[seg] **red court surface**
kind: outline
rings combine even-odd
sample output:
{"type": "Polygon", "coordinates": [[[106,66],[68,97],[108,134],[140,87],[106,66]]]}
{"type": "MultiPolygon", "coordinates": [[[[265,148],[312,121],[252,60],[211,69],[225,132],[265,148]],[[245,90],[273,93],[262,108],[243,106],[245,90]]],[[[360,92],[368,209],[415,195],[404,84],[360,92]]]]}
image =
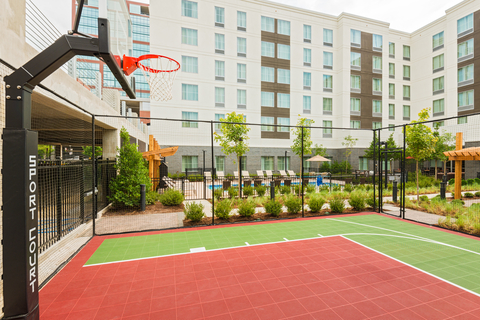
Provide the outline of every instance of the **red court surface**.
{"type": "Polygon", "coordinates": [[[164,257],[96,266],[82,267],[104,238],[96,237],[51,281],[40,292],[40,307],[41,319],[230,319],[472,319],[480,319],[480,297],[339,236],[309,240],[295,241],[164,257]]]}

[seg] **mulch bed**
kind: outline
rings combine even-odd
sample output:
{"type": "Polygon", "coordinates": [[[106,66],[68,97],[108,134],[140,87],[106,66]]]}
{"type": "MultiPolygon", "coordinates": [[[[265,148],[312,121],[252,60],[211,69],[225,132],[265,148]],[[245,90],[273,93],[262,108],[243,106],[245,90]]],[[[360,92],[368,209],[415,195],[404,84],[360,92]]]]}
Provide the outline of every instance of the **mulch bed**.
{"type": "Polygon", "coordinates": [[[183,203],[179,206],[165,206],[158,202],[153,205],[147,205],[145,211],[140,211],[140,208],[135,207],[133,208],[112,208],[105,213],[104,216],[118,216],[133,215],[154,214],[169,213],[178,212],[182,212],[184,207],[183,203]]]}
{"type": "MultiPolygon", "coordinates": [[[[257,213],[250,217],[245,217],[238,215],[233,215],[228,219],[222,219],[215,217],[215,224],[229,224],[242,222],[263,221],[283,219],[293,219],[297,218],[302,217],[302,213],[293,214],[284,212],[277,217],[271,215],[267,213],[257,213]]],[[[322,210],[319,212],[313,213],[309,211],[305,211],[305,217],[315,217],[329,215],[344,214],[359,213],[359,211],[356,211],[350,208],[346,208],[343,213],[333,213],[329,210],[322,210]]],[[[212,217],[204,217],[201,221],[197,222],[193,222],[189,220],[183,220],[184,226],[193,226],[212,225],[212,217]]]]}

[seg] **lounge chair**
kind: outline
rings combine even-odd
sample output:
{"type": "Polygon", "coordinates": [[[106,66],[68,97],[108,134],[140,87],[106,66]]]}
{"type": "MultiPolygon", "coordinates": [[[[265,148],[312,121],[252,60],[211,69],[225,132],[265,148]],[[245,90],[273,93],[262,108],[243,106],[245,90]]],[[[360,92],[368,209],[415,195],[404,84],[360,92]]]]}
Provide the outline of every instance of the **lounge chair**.
{"type": "Polygon", "coordinates": [[[273,177],[273,173],[272,170],[265,170],[265,171],[267,178],[272,178],[273,177]]]}
{"type": "Polygon", "coordinates": [[[263,170],[257,170],[256,173],[257,171],[257,175],[258,177],[263,179],[264,177],[264,175],[263,170]]]}
{"type": "Polygon", "coordinates": [[[287,170],[289,176],[293,178],[296,178],[297,177],[296,173],[292,170],[287,170]]]}
{"type": "Polygon", "coordinates": [[[279,170],[280,176],[286,178],[284,177],[288,177],[288,176],[285,170],[279,170]]]}
{"type": "Polygon", "coordinates": [[[249,180],[250,176],[250,175],[248,171],[246,170],[242,170],[242,178],[246,179],[248,178],[249,180]]]}

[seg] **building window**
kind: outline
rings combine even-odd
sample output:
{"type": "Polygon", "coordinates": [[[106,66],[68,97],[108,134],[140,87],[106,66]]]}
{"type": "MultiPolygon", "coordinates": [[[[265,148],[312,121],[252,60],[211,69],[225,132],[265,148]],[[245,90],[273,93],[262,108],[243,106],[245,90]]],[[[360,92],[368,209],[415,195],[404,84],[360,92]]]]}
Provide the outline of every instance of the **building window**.
{"type": "Polygon", "coordinates": [[[327,29],[323,29],[323,44],[327,46],[333,46],[333,30],[327,29]]]}
{"type": "Polygon", "coordinates": [[[247,39],[245,38],[237,37],[237,56],[244,57],[246,57],[247,51],[247,39]]]}
{"type": "Polygon", "coordinates": [[[389,63],[389,77],[391,78],[395,78],[395,64],[393,63],[389,63]]]}
{"type": "Polygon", "coordinates": [[[433,79],[433,94],[443,93],[444,89],[444,76],[441,77],[433,79]]]}
{"type": "Polygon", "coordinates": [[[323,75],[323,88],[328,90],[328,92],[331,92],[333,88],[333,76],[331,75],[323,75]]]}
{"type": "Polygon", "coordinates": [[[389,104],[389,119],[395,119],[395,105],[393,104],[389,104]]]}
{"type": "Polygon", "coordinates": [[[303,58],[304,66],[311,66],[311,49],[305,48],[303,50],[303,58]]]}
{"type": "Polygon", "coordinates": [[[380,100],[372,100],[372,107],[373,115],[376,116],[382,116],[382,101],[380,100]]]}
{"type": "Polygon", "coordinates": [[[351,114],[356,115],[360,115],[361,109],[361,100],[358,98],[350,98],[350,108],[351,114]]]}
{"type": "Polygon", "coordinates": [[[222,27],[224,27],[225,19],[225,9],[220,7],[215,7],[215,26],[222,27]]]}
{"type": "Polygon", "coordinates": [[[332,106],[333,102],[332,98],[323,98],[323,114],[327,115],[331,115],[332,113],[332,106]]]}
{"type": "Polygon", "coordinates": [[[323,137],[327,137],[331,138],[332,136],[332,121],[328,120],[323,120],[323,137]]]}
{"type": "Polygon", "coordinates": [[[355,69],[360,70],[361,68],[361,54],[356,52],[351,52],[351,56],[350,61],[351,61],[350,63],[351,67],[356,67],[351,69],[355,69]]]}
{"type": "Polygon", "coordinates": [[[277,83],[288,84],[290,84],[290,70],[282,69],[277,69],[277,83]]]}
{"type": "Polygon", "coordinates": [[[460,117],[458,118],[457,119],[457,123],[460,124],[466,124],[468,122],[467,117],[460,117]]]}
{"type": "Polygon", "coordinates": [[[198,44],[198,34],[197,30],[194,29],[182,28],[182,44],[194,45],[197,46],[198,44]]]}
{"type": "Polygon", "coordinates": [[[311,26],[309,25],[303,25],[303,34],[304,42],[310,43],[311,41],[311,26]]]}
{"type": "MultiPolygon", "coordinates": [[[[198,112],[182,112],[182,120],[198,120],[198,112]]],[[[188,121],[183,121],[182,123],[182,127],[185,128],[198,128],[198,122],[188,121]]]]}
{"type": "Polygon", "coordinates": [[[225,35],[223,34],[217,34],[216,32],[215,37],[215,53],[217,53],[224,54],[225,50],[225,35]]]}
{"type": "Polygon", "coordinates": [[[306,113],[311,113],[311,96],[303,96],[303,112],[306,113]]]}
{"type": "Polygon", "coordinates": [[[373,85],[372,90],[373,88],[373,94],[381,95],[382,93],[382,79],[379,79],[373,78],[373,85]]]}
{"type": "Polygon", "coordinates": [[[245,156],[241,156],[243,157],[240,157],[241,164],[241,168],[239,168],[243,171],[246,171],[247,169],[247,157],[245,156]]]}
{"type": "Polygon", "coordinates": [[[186,0],[182,0],[182,16],[194,18],[198,18],[198,6],[197,2],[190,1],[186,0]]]}
{"type": "Polygon", "coordinates": [[[182,172],[185,172],[187,168],[188,169],[194,169],[198,168],[198,156],[182,156],[182,172]]]}
{"type": "Polygon", "coordinates": [[[473,32],[473,13],[472,13],[458,20],[457,21],[457,37],[461,37],[469,33],[473,32]]]}
{"type": "Polygon", "coordinates": [[[217,87],[215,89],[215,106],[218,107],[224,107],[225,105],[225,88],[221,88],[217,87]]]}
{"type": "Polygon", "coordinates": [[[350,128],[359,129],[360,129],[360,121],[358,120],[351,120],[350,123],[350,128]]]}
{"type": "Polygon", "coordinates": [[[225,157],[223,156],[215,156],[215,167],[217,172],[224,172],[225,170],[225,157]]]}
{"type": "Polygon", "coordinates": [[[246,83],[246,64],[242,64],[238,63],[237,66],[237,82],[244,83],[246,83]]]}
{"type": "Polygon", "coordinates": [[[262,171],[267,170],[274,170],[274,157],[272,156],[261,156],[261,169],[262,171]]]}
{"type": "Polygon", "coordinates": [[[368,170],[368,158],[359,157],[359,170],[368,170]]]}
{"type": "Polygon", "coordinates": [[[261,106],[268,107],[274,107],[274,93],[272,92],[261,92],[261,106]]]}
{"type": "Polygon", "coordinates": [[[389,97],[393,99],[395,96],[395,84],[391,84],[390,82],[389,87],[389,97]]]}
{"type": "Polygon", "coordinates": [[[403,105],[403,120],[410,120],[410,106],[406,105],[403,105]]]}
{"type": "Polygon", "coordinates": [[[410,100],[410,86],[406,85],[403,85],[403,96],[404,100],[410,100]]]}
{"type": "Polygon", "coordinates": [[[473,81],[474,75],[474,65],[472,64],[458,69],[458,87],[466,85],[471,84],[475,81],[473,81]]]}
{"type": "Polygon", "coordinates": [[[242,89],[237,89],[237,107],[240,108],[246,108],[246,90],[242,89]]]}
{"type": "Polygon", "coordinates": [[[389,126],[389,131],[395,131],[395,126],[396,125],[392,124],[387,125],[389,126]]]}
{"type": "Polygon", "coordinates": [[[372,128],[375,129],[380,129],[382,126],[382,122],[372,122],[372,128]]]}
{"type": "Polygon", "coordinates": [[[282,108],[290,108],[290,94],[281,93],[277,93],[277,107],[282,108]]]}
{"type": "Polygon", "coordinates": [[[355,75],[351,75],[351,89],[353,89],[352,92],[361,92],[361,76],[355,75]]]}
{"type": "Polygon", "coordinates": [[[261,131],[267,131],[272,132],[274,131],[274,127],[272,126],[268,126],[266,125],[274,124],[274,117],[263,117],[262,115],[261,120],[262,127],[261,125],[261,131]]]}
{"type": "Polygon", "coordinates": [[[373,56],[373,72],[380,73],[382,73],[382,58],[378,56],[373,56]]]}
{"type": "Polygon", "coordinates": [[[459,44],[458,45],[458,53],[457,58],[458,56],[458,62],[461,62],[469,59],[473,57],[474,51],[474,42],[473,44],[474,39],[472,38],[468,40],[459,44]]]}
{"type": "Polygon", "coordinates": [[[280,170],[290,170],[290,157],[280,156],[276,158],[278,159],[277,165],[277,169],[280,170]],[[286,167],[285,164],[285,159],[286,161],[286,167]]]}
{"type": "Polygon", "coordinates": [[[433,58],[433,72],[437,72],[443,70],[444,68],[444,54],[442,54],[433,58]]]}
{"type": "MultiPolygon", "coordinates": [[[[215,114],[215,121],[220,121],[221,119],[225,119],[225,114],[215,114]]],[[[219,131],[220,129],[221,131],[222,124],[220,123],[215,123],[215,130],[219,131]]]]}
{"type": "Polygon", "coordinates": [[[433,49],[434,51],[439,49],[443,47],[444,43],[444,33],[443,31],[433,36],[433,49]]]}
{"type": "Polygon", "coordinates": [[[458,111],[461,111],[470,110],[474,108],[474,90],[467,90],[469,91],[459,92],[458,95],[458,111]]]}
{"type": "Polygon", "coordinates": [[[358,30],[351,29],[351,46],[357,47],[361,47],[361,32],[358,30]]]}
{"type": "Polygon", "coordinates": [[[303,75],[303,81],[304,89],[306,90],[310,90],[311,88],[311,73],[307,72],[304,72],[303,75]]]}
{"type": "Polygon", "coordinates": [[[270,67],[266,67],[262,66],[261,69],[261,81],[266,82],[274,82],[275,80],[275,74],[274,76],[275,69],[270,67]]]}
{"type": "Polygon", "coordinates": [[[279,59],[283,59],[290,60],[290,47],[289,45],[277,44],[277,47],[278,51],[277,56],[279,59]]]}
{"type": "Polygon", "coordinates": [[[391,42],[389,42],[389,56],[392,58],[396,57],[395,56],[395,43],[391,42]]]}
{"type": "Polygon", "coordinates": [[[373,34],[373,50],[376,51],[382,51],[383,45],[383,37],[380,35],[373,34]]]}
{"type": "Polygon", "coordinates": [[[433,116],[439,116],[444,114],[444,99],[440,99],[438,100],[434,100],[433,103],[433,116]]]}
{"type": "Polygon", "coordinates": [[[262,16],[261,19],[261,30],[274,33],[275,31],[275,19],[268,17],[262,16]]]}
{"type": "Polygon", "coordinates": [[[323,52],[323,67],[326,69],[332,69],[333,67],[333,53],[329,52],[323,52]]]}
{"type": "Polygon", "coordinates": [[[403,68],[403,76],[404,80],[410,80],[410,66],[404,65],[403,68]]]}
{"type": "MultiPolygon", "coordinates": [[[[278,117],[277,120],[277,124],[282,125],[289,126],[290,124],[290,118],[282,118],[278,117]]],[[[277,126],[277,131],[280,132],[289,132],[289,127],[285,127],[279,126],[278,128],[277,126]]]]}
{"type": "Polygon", "coordinates": [[[278,34],[288,35],[289,37],[290,33],[290,22],[288,21],[278,19],[277,22],[278,30],[278,34]]]}
{"type": "Polygon", "coordinates": [[[182,56],[182,70],[183,72],[194,73],[198,73],[198,58],[196,57],[182,56]]]}
{"type": "Polygon", "coordinates": [[[246,31],[247,21],[246,16],[246,12],[238,11],[237,12],[237,29],[241,31],[246,31]]]}
{"type": "Polygon", "coordinates": [[[262,41],[261,44],[261,55],[266,57],[270,57],[274,58],[275,56],[275,44],[273,43],[262,41]]]}
{"type": "Polygon", "coordinates": [[[408,46],[404,45],[403,48],[403,59],[409,61],[410,59],[410,46],[408,46]]]}
{"type": "Polygon", "coordinates": [[[223,61],[215,61],[215,80],[224,80],[225,78],[225,62],[223,61]]]}
{"type": "Polygon", "coordinates": [[[182,100],[198,101],[198,85],[184,84],[182,84],[182,100]]]}

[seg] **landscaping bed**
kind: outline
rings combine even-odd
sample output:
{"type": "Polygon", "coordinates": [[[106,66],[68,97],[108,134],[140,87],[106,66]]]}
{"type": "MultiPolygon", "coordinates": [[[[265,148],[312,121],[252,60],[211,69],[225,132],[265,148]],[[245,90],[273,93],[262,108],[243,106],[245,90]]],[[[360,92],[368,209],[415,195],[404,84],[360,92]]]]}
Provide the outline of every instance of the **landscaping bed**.
{"type": "Polygon", "coordinates": [[[154,203],[156,204],[151,205],[147,205],[145,211],[141,211],[139,207],[134,207],[112,208],[102,215],[107,216],[120,216],[133,215],[156,214],[165,213],[182,212],[184,208],[183,203],[177,206],[166,206],[158,202],[154,203]]]}

